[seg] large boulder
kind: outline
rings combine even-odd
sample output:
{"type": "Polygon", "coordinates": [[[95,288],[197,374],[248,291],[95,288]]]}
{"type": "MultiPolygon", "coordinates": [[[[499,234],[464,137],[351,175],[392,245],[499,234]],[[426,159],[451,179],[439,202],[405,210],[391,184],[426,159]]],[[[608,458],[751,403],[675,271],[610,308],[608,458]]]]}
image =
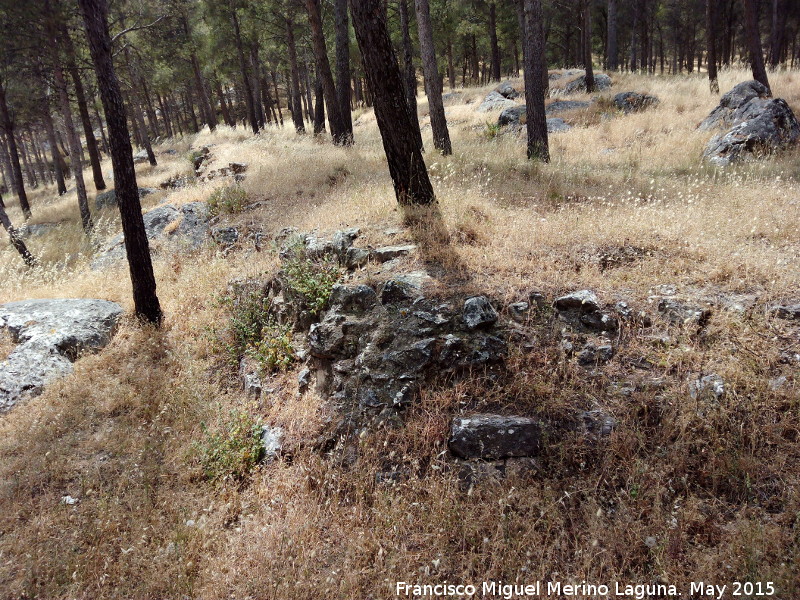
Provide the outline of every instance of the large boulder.
{"type": "Polygon", "coordinates": [[[510,99],[514,99],[522,96],[522,93],[517,90],[510,82],[507,81],[500,84],[493,90],[505,98],[510,99]]]}
{"type": "MultiPolygon", "coordinates": [[[[563,93],[568,94],[572,94],[586,92],[586,86],[585,75],[583,75],[569,82],[565,87],[563,93]]],[[[594,73],[595,87],[595,91],[600,91],[612,87],[612,81],[610,77],[603,73],[594,73]]]]}
{"type": "Polygon", "coordinates": [[[734,124],[733,115],[735,111],[749,102],[754,99],[765,99],[771,96],[770,90],[765,86],[759,82],[752,80],[738,84],[728,92],[723,95],[718,106],[702,121],[698,127],[701,130],[709,130],[715,128],[720,128],[729,127],[734,124]]]}
{"type": "MultiPolygon", "coordinates": [[[[95,199],[95,208],[98,210],[111,206],[117,206],[116,190],[112,189],[98,194],[95,199]]],[[[153,188],[139,187],[138,192],[139,198],[141,199],[157,191],[153,188]]]]}
{"type": "Polygon", "coordinates": [[[570,100],[557,100],[546,106],[545,110],[547,114],[550,114],[572,110],[583,109],[588,108],[591,104],[590,102],[570,100]]]}
{"type": "Polygon", "coordinates": [[[503,109],[498,118],[498,125],[500,126],[524,124],[526,121],[526,105],[515,105],[503,109]]]}
{"type": "Polygon", "coordinates": [[[800,139],[800,125],[788,104],[783,99],[768,99],[754,98],[737,109],[730,118],[735,124],[727,133],[714,136],[708,143],[703,156],[714,165],[725,166],[738,161],[755,158],[772,153],[795,143],[800,139]]]}
{"type": "Polygon", "coordinates": [[[630,91],[617,94],[613,97],[613,102],[616,108],[626,113],[639,112],[643,111],[652,106],[659,105],[659,100],[657,97],[645,94],[630,91]]]}
{"type": "Polygon", "coordinates": [[[579,331],[588,332],[615,332],[618,328],[618,321],[613,315],[603,312],[601,305],[595,293],[590,290],[579,290],[557,298],[553,303],[560,319],[579,331]]]}
{"type": "Polygon", "coordinates": [[[107,345],[115,332],[122,310],[118,304],[104,300],[84,299],[43,299],[14,302],[0,305],[0,328],[7,331],[17,345],[8,357],[0,365],[0,411],[7,410],[19,401],[39,394],[49,382],[72,372],[72,364],[83,352],[95,352],[107,345]]]}
{"type": "Polygon", "coordinates": [[[457,417],[452,421],[449,442],[450,452],[463,459],[496,459],[533,456],[538,455],[541,445],[541,427],[534,419],[518,416],[503,416],[491,414],[477,414],[466,417],[457,417]]]}
{"type": "Polygon", "coordinates": [[[517,103],[504,97],[496,91],[491,91],[484,99],[480,105],[475,109],[479,112],[488,112],[498,110],[502,110],[506,108],[517,106],[517,103]]]}

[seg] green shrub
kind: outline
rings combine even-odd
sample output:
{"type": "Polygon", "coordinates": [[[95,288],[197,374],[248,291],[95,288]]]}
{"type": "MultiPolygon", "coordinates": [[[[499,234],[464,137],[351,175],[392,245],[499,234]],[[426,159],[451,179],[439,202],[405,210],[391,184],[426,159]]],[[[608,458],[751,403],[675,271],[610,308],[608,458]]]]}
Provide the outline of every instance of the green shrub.
{"type": "Polygon", "coordinates": [[[226,330],[216,332],[217,339],[221,344],[226,352],[229,361],[233,367],[237,367],[240,358],[261,341],[264,328],[270,321],[268,300],[262,296],[260,290],[250,291],[239,297],[229,295],[221,297],[218,302],[230,313],[226,330]]]}
{"type": "Polygon", "coordinates": [[[285,263],[283,269],[284,281],[290,292],[301,298],[306,306],[309,313],[315,316],[325,309],[333,288],[340,279],[341,273],[338,263],[334,259],[329,257],[319,260],[315,260],[307,256],[303,250],[295,248],[285,263]]]}
{"type": "Polygon", "coordinates": [[[209,198],[210,214],[214,216],[221,214],[229,214],[241,212],[245,208],[247,201],[247,193],[241,186],[237,185],[218,188],[213,192],[209,198]]]}
{"type": "Polygon", "coordinates": [[[495,123],[487,121],[485,127],[484,134],[486,138],[490,139],[494,139],[499,135],[501,128],[499,124],[495,122],[495,123]]]}
{"type": "Polygon", "coordinates": [[[205,477],[210,481],[243,480],[262,458],[264,450],[261,439],[262,427],[258,420],[247,411],[232,409],[226,417],[218,415],[217,423],[210,429],[205,423],[201,424],[203,437],[194,447],[205,477]]]}
{"type": "Polygon", "coordinates": [[[280,325],[270,320],[262,329],[261,339],[247,348],[247,354],[254,358],[258,361],[262,371],[266,372],[281,371],[287,369],[296,359],[292,343],[291,333],[292,329],[290,325],[280,325]]]}

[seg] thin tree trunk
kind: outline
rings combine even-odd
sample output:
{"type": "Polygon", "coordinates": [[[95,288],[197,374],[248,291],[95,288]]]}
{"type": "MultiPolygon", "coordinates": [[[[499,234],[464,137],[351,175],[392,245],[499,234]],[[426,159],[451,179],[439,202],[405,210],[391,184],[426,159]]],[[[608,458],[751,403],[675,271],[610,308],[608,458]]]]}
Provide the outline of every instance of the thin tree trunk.
{"type": "Polygon", "coordinates": [[[744,0],[745,20],[745,25],[747,36],[752,70],[754,79],[770,89],[769,83],[765,67],[762,47],[758,22],[758,16],[756,0],[744,0]]]}
{"type": "Polygon", "coordinates": [[[104,153],[109,155],[109,148],[104,126],[103,121],[101,117],[98,109],[95,103],[96,102],[92,102],[92,107],[94,111],[96,122],[97,120],[99,130],[100,130],[104,153]]]}
{"type": "Polygon", "coordinates": [[[243,83],[245,90],[245,101],[247,109],[247,115],[254,133],[258,133],[259,129],[253,99],[253,93],[251,88],[241,35],[239,22],[235,7],[229,4],[231,19],[234,30],[234,39],[238,55],[243,83]]]}
{"type": "Polygon", "coordinates": [[[334,10],[335,24],[336,80],[336,87],[342,120],[346,135],[353,139],[353,130],[351,104],[351,89],[350,85],[351,75],[350,60],[349,27],[347,7],[347,0],[335,0],[334,10]]]}
{"type": "Polygon", "coordinates": [[[524,0],[525,33],[524,76],[526,104],[527,152],[528,159],[534,159],[546,162],[550,161],[544,98],[541,73],[543,69],[544,55],[544,47],[541,24],[542,20],[542,9],[541,0],[524,0]]]}
{"type": "Polygon", "coordinates": [[[348,132],[343,116],[328,57],[320,10],[320,0],[305,0],[312,36],[312,43],[316,60],[317,72],[323,86],[328,121],[333,141],[335,145],[349,145],[353,143],[352,132],[348,132]]]}
{"type": "Polygon", "coordinates": [[[15,248],[20,255],[27,266],[36,266],[36,260],[28,250],[25,244],[11,223],[7,215],[2,197],[0,195],[0,223],[9,235],[11,245],[15,248]]]}
{"type": "Polygon", "coordinates": [[[496,13],[496,5],[494,1],[489,1],[489,18],[488,23],[491,54],[491,72],[493,81],[499,81],[501,77],[500,52],[498,44],[497,34],[496,13]]]}
{"type": "Polygon", "coordinates": [[[409,27],[409,17],[407,0],[399,0],[399,6],[401,25],[403,46],[404,66],[404,74],[406,94],[406,98],[414,120],[418,124],[414,132],[418,137],[418,142],[421,149],[425,149],[418,123],[418,108],[416,96],[417,90],[417,83],[416,72],[413,63],[413,50],[409,27]]]}
{"type": "Polygon", "coordinates": [[[583,42],[585,77],[586,92],[590,94],[595,91],[595,83],[593,70],[592,49],[591,0],[585,0],[583,8],[583,19],[584,23],[583,32],[583,42]]]}
{"type": "Polygon", "coordinates": [[[215,84],[216,92],[219,100],[222,113],[223,119],[228,126],[233,127],[236,125],[231,116],[220,81],[219,79],[216,79],[215,84]]]}
{"type": "Polygon", "coordinates": [[[18,150],[14,138],[14,125],[9,113],[3,81],[0,79],[0,125],[5,133],[8,141],[8,152],[12,170],[12,183],[25,219],[29,219],[32,215],[25,188],[18,150]]]}
{"type": "Polygon", "coordinates": [[[318,76],[315,80],[315,102],[316,102],[313,126],[313,131],[315,135],[317,135],[325,131],[325,116],[324,89],[318,76]]]}
{"type": "MultiPolygon", "coordinates": [[[[303,79],[305,94],[305,103],[307,116],[310,122],[315,124],[315,115],[314,102],[312,88],[310,78],[310,70],[306,61],[303,62],[303,79]]],[[[315,82],[319,79],[315,78],[315,82]]]]}
{"type": "Polygon", "coordinates": [[[65,194],[67,190],[64,178],[64,173],[62,169],[62,161],[59,152],[56,140],[55,131],[51,115],[49,111],[49,101],[48,101],[42,114],[45,127],[51,152],[57,187],[59,196],[65,194]]]}
{"type": "Polygon", "coordinates": [[[607,44],[608,64],[608,68],[614,71],[618,69],[618,48],[617,25],[617,0],[608,0],[607,9],[608,13],[607,20],[607,34],[608,40],[607,44]]]}
{"type": "Polygon", "coordinates": [[[718,16],[717,13],[717,0],[706,0],[706,26],[707,58],[708,72],[710,91],[713,94],[719,94],[719,86],[717,68],[716,43],[716,25],[718,16]]]}
{"type": "MultiPolygon", "coordinates": [[[[444,155],[452,155],[452,147],[442,99],[442,83],[439,75],[431,23],[430,10],[428,0],[415,0],[417,23],[422,58],[426,93],[429,100],[430,118],[433,135],[434,147],[444,155]]],[[[413,116],[416,121],[416,115],[413,116]]]]}
{"type": "Polygon", "coordinates": [[[84,18],[90,50],[95,67],[109,132],[114,178],[133,290],[135,309],[138,316],[154,324],[159,324],[163,317],[156,291],[156,283],[142,215],[122,95],[112,62],[111,40],[108,32],[106,0],[79,0],[84,18]]]}
{"type": "Polygon", "coordinates": [[[420,149],[413,135],[413,119],[406,101],[404,86],[387,27],[385,10],[382,5],[371,0],[351,0],[350,4],[356,36],[360,50],[369,88],[374,96],[375,113],[397,199],[400,204],[430,204],[436,200],[420,149]]]}
{"type": "Polygon", "coordinates": [[[301,108],[299,77],[299,72],[294,32],[294,23],[288,17],[285,21],[287,33],[287,45],[291,75],[291,81],[290,108],[294,125],[297,133],[305,133],[305,126],[303,120],[301,108]]]}
{"type": "Polygon", "coordinates": [[[280,121],[280,125],[283,126],[283,118],[281,105],[280,100],[279,88],[278,88],[276,72],[273,69],[270,73],[270,77],[274,88],[279,119],[280,121]]]}
{"type": "Polygon", "coordinates": [[[33,189],[38,188],[38,181],[34,172],[31,161],[30,161],[26,145],[24,135],[20,135],[19,139],[17,142],[22,159],[24,168],[30,184],[33,189]]]}
{"type": "Polygon", "coordinates": [[[32,155],[36,163],[36,168],[39,174],[39,178],[43,186],[47,186],[47,174],[42,157],[39,150],[36,140],[31,127],[28,124],[27,130],[28,138],[30,141],[32,155]]]}

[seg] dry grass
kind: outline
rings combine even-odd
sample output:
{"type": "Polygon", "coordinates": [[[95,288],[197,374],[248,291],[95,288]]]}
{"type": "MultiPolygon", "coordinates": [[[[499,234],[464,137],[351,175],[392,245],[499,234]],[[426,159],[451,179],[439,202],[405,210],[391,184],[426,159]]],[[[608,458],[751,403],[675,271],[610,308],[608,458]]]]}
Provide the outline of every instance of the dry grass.
{"type": "MultiPolygon", "coordinates": [[[[780,353],[798,346],[798,328],[763,316],[764,305],[799,298],[800,148],[766,161],[722,171],[702,166],[699,155],[708,136],[693,128],[716,105],[702,77],[654,78],[616,76],[614,91],[636,90],[657,95],[662,103],[652,111],[581,125],[551,137],[551,165],[526,162],[523,141],[507,136],[486,140],[486,121],[497,117],[473,111],[488,89],[466,89],[447,108],[455,154],[447,158],[425,154],[440,202],[434,212],[400,212],[394,199],[373,114],[359,111],[354,148],[345,149],[282,129],[255,135],[225,128],[174,143],[177,156],[161,155],[159,167],[139,166],[140,184],[154,187],[171,175],[188,172],[187,152],[209,144],[216,163],[247,162],[249,209],[226,218],[239,227],[275,233],[285,226],[328,232],[346,226],[363,227],[365,245],[417,241],[422,249],[406,266],[427,268],[438,281],[440,294],[487,293],[503,304],[542,290],[550,298],[567,289],[592,288],[607,302],[622,300],[654,316],[650,297],[658,284],[673,284],[681,296],[711,303],[750,294],[756,305],[743,313],[716,309],[703,336],[655,325],[671,335],[666,344],[634,324],[623,328],[620,353],[601,376],[590,377],[560,352],[558,331],[535,319],[525,327],[535,350],[514,350],[505,377],[492,380],[478,376],[434,386],[404,415],[405,427],[377,431],[326,456],[311,449],[332,409],[313,393],[297,394],[296,372],[276,375],[258,406],[247,403],[220,365],[207,332],[226,316],[214,299],[233,277],[262,276],[278,269],[275,252],[243,249],[224,256],[212,247],[155,262],[167,327],[157,333],[126,323],[107,351],[77,362],[75,373],[0,419],[0,596],[12,598],[392,598],[394,581],[532,581],[536,579],[653,582],[772,580],[782,598],[797,597],[800,408],[796,374],[780,353]],[[460,410],[521,411],[557,424],[598,406],[615,416],[620,427],[599,445],[573,429],[555,427],[536,471],[464,490],[444,449],[449,418],[460,410]],[[214,486],[201,479],[192,443],[201,437],[200,424],[231,408],[251,411],[265,423],[286,427],[290,457],[259,467],[245,483],[214,486]],[[711,371],[722,375],[730,392],[716,405],[689,399],[687,378],[711,371]],[[402,472],[394,486],[376,483],[376,472],[402,472]],[[59,503],[67,493],[80,501],[72,507],[59,503]],[[769,381],[783,376],[786,384],[774,390],[769,381]],[[637,383],[629,396],[616,390],[637,383]]],[[[66,221],[58,230],[29,242],[43,265],[27,273],[2,240],[0,301],[37,297],[104,297],[132,308],[125,267],[93,272],[87,267],[93,245],[80,232],[74,198],[43,190],[31,196],[37,222],[66,221]]],[[[800,80],[793,72],[772,75],[773,89],[800,113],[800,80]]],[[[204,200],[219,182],[146,198],[147,209],[158,203],[204,200]]],[[[100,239],[116,231],[116,214],[101,216],[100,239]]],[[[723,90],[748,77],[740,70],[721,73],[723,90]]]]}

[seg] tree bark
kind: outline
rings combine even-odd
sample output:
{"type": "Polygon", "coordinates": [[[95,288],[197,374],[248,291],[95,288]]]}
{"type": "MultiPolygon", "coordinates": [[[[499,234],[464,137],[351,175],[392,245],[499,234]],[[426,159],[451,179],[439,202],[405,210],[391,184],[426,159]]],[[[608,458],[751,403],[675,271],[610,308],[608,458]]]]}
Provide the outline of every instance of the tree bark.
{"type": "Polygon", "coordinates": [[[500,52],[498,44],[496,17],[496,5],[493,0],[489,0],[489,17],[488,21],[489,35],[491,54],[491,72],[493,81],[500,81],[501,77],[500,52]]]}
{"type": "Polygon", "coordinates": [[[592,35],[591,8],[592,4],[590,0],[584,0],[583,13],[583,20],[584,24],[583,31],[583,44],[586,92],[590,94],[595,91],[595,83],[593,70],[592,51],[592,35]]]}
{"type": "Polygon", "coordinates": [[[719,87],[717,67],[716,38],[717,32],[716,25],[718,16],[717,11],[717,0],[706,0],[706,30],[707,52],[707,61],[710,92],[713,94],[719,94],[719,87]]]}
{"type": "Polygon", "coordinates": [[[347,0],[335,0],[334,10],[335,22],[336,81],[336,87],[342,120],[346,134],[353,138],[353,130],[351,104],[351,91],[350,82],[351,78],[349,32],[349,24],[347,8],[347,0]]]}
{"type": "Polygon", "coordinates": [[[415,0],[418,32],[423,65],[426,94],[428,98],[431,126],[433,134],[434,147],[444,155],[452,155],[452,147],[442,99],[442,83],[439,75],[434,43],[429,4],[428,0],[415,0]]]}
{"type": "Polygon", "coordinates": [[[83,15],[92,59],[94,63],[107,122],[116,193],[120,211],[126,250],[129,265],[136,314],[151,323],[160,324],[163,316],[156,292],[156,283],[140,205],[132,154],[121,90],[113,67],[111,41],[108,30],[106,0],[79,0],[83,15]]]}
{"type": "Polygon", "coordinates": [[[2,80],[0,80],[0,124],[8,139],[8,150],[12,171],[12,183],[25,219],[29,219],[32,215],[25,188],[19,154],[14,137],[14,125],[8,108],[4,85],[2,80]]]}
{"type": "Polygon", "coordinates": [[[328,121],[333,141],[337,145],[349,145],[353,143],[352,132],[348,132],[343,120],[341,108],[328,57],[320,10],[320,0],[305,0],[306,7],[311,28],[313,47],[316,60],[317,72],[323,86],[328,121]]]}
{"type": "Polygon", "coordinates": [[[64,174],[62,168],[62,161],[59,153],[52,117],[49,111],[49,103],[48,101],[42,114],[50,148],[56,180],[58,194],[61,195],[65,194],[67,190],[64,178],[64,174]]]}
{"type": "Polygon", "coordinates": [[[542,10],[541,0],[524,0],[525,33],[524,78],[526,103],[527,153],[528,159],[533,159],[549,162],[550,158],[549,153],[547,128],[544,101],[544,92],[541,75],[544,61],[544,45],[541,32],[542,10]]]}
{"type": "Polygon", "coordinates": [[[745,25],[747,36],[752,70],[754,79],[762,84],[769,89],[771,89],[769,83],[765,67],[759,27],[756,0],[744,0],[745,20],[745,25]]]}
{"type": "Polygon", "coordinates": [[[315,106],[313,128],[314,135],[317,135],[325,131],[325,115],[324,90],[320,79],[316,76],[315,83],[315,106]]]}
{"type": "Polygon", "coordinates": [[[223,90],[219,79],[216,79],[215,83],[215,87],[217,95],[219,100],[222,113],[223,119],[227,125],[231,127],[235,127],[236,123],[231,117],[230,113],[223,90]]]}
{"type": "Polygon", "coordinates": [[[251,87],[244,51],[239,22],[235,7],[229,3],[231,21],[233,26],[235,43],[239,60],[241,73],[245,92],[245,99],[248,118],[254,133],[258,133],[259,129],[253,101],[253,93],[251,87]]]}
{"type": "Polygon", "coordinates": [[[286,18],[285,22],[287,33],[287,45],[291,75],[290,92],[290,98],[291,102],[290,109],[292,115],[292,119],[297,133],[305,133],[305,127],[302,115],[299,78],[299,72],[294,31],[294,24],[290,18],[286,18]]]}
{"type": "Polygon", "coordinates": [[[420,149],[413,134],[414,121],[407,103],[402,78],[393,49],[386,21],[386,14],[382,4],[369,0],[350,0],[353,22],[369,88],[374,96],[375,113],[397,199],[400,204],[430,204],[436,200],[420,149]]]}
{"type": "Polygon", "coordinates": [[[418,118],[418,108],[416,96],[417,90],[417,81],[415,69],[413,63],[413,50],[409,27],[409,17],[407,0],[399,0],[399,7],[403,44],[404,66],[404,76],[406,91],[406,98],[411,112],[417,125],[414,132],[417,137],[420,148],[424,149],[418,118]]]}
{"type": "Polygon", "coordinates": [[[28,250],[24,242],[19,236],[9,219],[5,210],[5,206],[0,195],[0,224],[5,229],[9,236],[11,245],[15,248],[20,255],[27,266],[36,266],[36,260],[28,250]]]}
{"type": "Polygon", "coordinates": [[[609,70],[618,70],[618,51],[617,4],[617,0],[608,0],[607,9],[608,14],[607,19],[607,36],[608,40],[607,44],[608,66],[609,70]]]}

